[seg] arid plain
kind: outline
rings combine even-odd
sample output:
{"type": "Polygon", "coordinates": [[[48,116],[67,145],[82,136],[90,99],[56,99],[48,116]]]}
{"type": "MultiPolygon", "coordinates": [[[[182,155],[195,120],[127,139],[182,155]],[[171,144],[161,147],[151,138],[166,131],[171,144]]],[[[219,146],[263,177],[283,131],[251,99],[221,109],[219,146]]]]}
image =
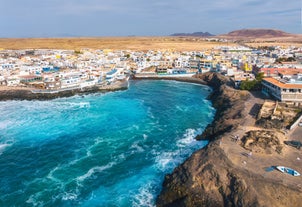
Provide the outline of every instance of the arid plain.
{"type": "Polygon", "coordinates": [[[155,50],[186,51],[195,51],[199,50],[210,49],[216,46],[229,45],[236,45],[235,43],[231,43],[217,42],[206,41],[202,38],[194,37],[108,37],[92,38],[88,38],[82,37],[84,38],[20,38],[16,39],[10,38],[5,39],[0,39],[0,48],[5,49],[62,49],[75,50],[83,48],[98,49],[128,50],[136,50],[140,51],[155,50]]]}

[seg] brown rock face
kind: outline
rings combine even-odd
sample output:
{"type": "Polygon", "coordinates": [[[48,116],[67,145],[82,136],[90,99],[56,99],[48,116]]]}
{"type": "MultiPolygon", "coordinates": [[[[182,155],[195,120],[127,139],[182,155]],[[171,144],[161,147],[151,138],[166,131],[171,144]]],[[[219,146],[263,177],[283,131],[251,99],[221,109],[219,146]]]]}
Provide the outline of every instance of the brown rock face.
{"type": "Polygon", "coordinates": [[[247,186],[246,182],[242,177],[241,172],[237,172],[232,168],[232,164],[226,157],[223,151],[218,145],[217,143],[212,143],[206,148],[195,153],[182,165],[175,169],[174,173],[166,176],[163,190],[157,201],[157,206],[258,206],[259,203],[253,194],[251,189],[247,186]]]}
{"type": "Polygon", "coordinates": [[[242,141],[242,145],[244,148],[258,153],[271,154],[274,152],[276,152],[280,154],[282,151],[283,146],[280,142],[278,137],[274,131],[249,131],[246,136],[243,137],[242,141]]]}
{"type": "Polygon", "coordinates": [[[204,131],[202,135],[196,137],[197,140],[206,139],[211,140],[216,139],[223,133],[231,131],[232,129],[240,124],[241,118],[243,118],[242,112],[244,108],[244,102],[249,98],[249,92],[236,90],[228,86],[232,84],[229,79],[219,74],[213,73],[207,73],[198,77],[208,82],[209,86],[213,87],[214,90],[212,94],[209,98],[211,99],[214,106],[216,110],[216,112],[213,123],[207,126],[206,130],[204,131]]]}
{"type": "Polygon", "coordinates": [[[68,97],[76,95],[83,95],[91,93],[106,92],[118,90],[122,90],[127,89],[126,87],[122,87],[117,89],[109,90],[111,89],[100,89],[97,87],[92,87],[90,88],[86,88],[82,90],[81,89],[77,89],[62,91],[55,93],[33,93],[28,89],[18,89],[4,90],[0,91],[0,101],[13,100],[47,100],[64,97],[68,97]]]}
{"type": "Polygon", "coordinates": [[[255,175],[245,170],[235,168],[224,152],[219,146],[219,141],[210,143],[207,147],[196,152],[186,161],[180,166],[176,168],[172,174],[166,176],[163,186],[163,189],[157,200],[157,206],[162,207],[181,207],[185,206],[190,207],[215,207],[224,206],[228,207],[243,206],[300,206],[301,192],[282,185],[282,183],[275,183],[263,177],[255,175]]]}

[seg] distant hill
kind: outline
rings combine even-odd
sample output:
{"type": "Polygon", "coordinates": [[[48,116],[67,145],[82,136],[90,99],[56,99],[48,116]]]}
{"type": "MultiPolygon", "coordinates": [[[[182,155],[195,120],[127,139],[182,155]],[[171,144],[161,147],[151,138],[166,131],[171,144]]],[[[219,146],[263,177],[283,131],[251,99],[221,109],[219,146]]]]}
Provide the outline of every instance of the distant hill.
{"type": "Polygon", "coordinates": [[[236,30],[228,33],[227,36],[236,37],[245,37],[256,38],[260,38],[269,37],[267,38],[276,37],[281,37],[290,36],[291,34],[280,30],[268,29],[244,29],[240,30],[236,30]]]}
{"type": "Polygon", "coordinates": [[[195,32],[193,33],[176,33],[169,35],[172,36],[183,36],[198,37],[207,37],[216,36],[208,32],[195,32]]]}
{"type": "Polygon", "coordinates": [[[261,40],[261,39],[269,41],[270,40],[277,41],[275,40],[280,40],[285,41],[283,40],[290,41],[299,41],[299,40],[302,36],[300,35],[288,33],[280,30],[270,29],[240,29],[242,30],[237,30],[227,33],[229,34],[224,34],[216,36],[218,38],[230,39],[235,40],[253,40],[251,39],[257,40],[261,40]]]}

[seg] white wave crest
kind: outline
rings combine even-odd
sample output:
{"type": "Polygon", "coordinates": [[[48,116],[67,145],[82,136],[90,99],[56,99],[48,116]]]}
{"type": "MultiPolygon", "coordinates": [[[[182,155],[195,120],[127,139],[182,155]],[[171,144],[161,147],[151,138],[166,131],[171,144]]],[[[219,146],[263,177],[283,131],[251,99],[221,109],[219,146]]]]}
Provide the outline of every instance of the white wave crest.
{"type": "Polygon", "coordinates": [[[196,142],[195,138],[200,131],[200,130],[191,129],[187,129],[183,136],[183,138],[177,141],[177,146],[180,147],[184,147],[189,145],[193,143],[194,142],[196,142]]]}
{"type": "Polygon", "coordinates": [[[138,142],[134,142],[131,146],[130,148],[132,151],[132,153],[144,152],[145,151],[144,148],[139,145],[139,141],[136,141],[138,142]]]}
{"type": "Polygon", "coordinates": [[[203,131],[200,129],[187,129],[183,136],[180,140],[177,141],[176,145],[178,149],[174,151],[163,152],[159,153],[155,153],[156,157],[156,161],[155,159],[157,169],[161,171],[166,172],[167,170],[171,170],[184,160],[189,155],[195,150],[199,148],[204,147],[207,143],[207,141],[199,141],[195,140],[195,137],[203,131]]]}
{"type": "Polygon", "coordinates": [[[139,193],[136,195],[135,196],[133,201],[132,204],[133,207],[155,207],[154,203],[155,197],[154,198],[154,193],[152,193],[152,185],[153,184],[149,183],[139,189],[139,193]]]}
{"type": "Polygon", "coordinates": [[[0,155],[9,147],[13,145],[13,141],[7,141],[4,143],[0,143],[0,155]]]}
{"type": "Polygon", "coordinates": [[[104,166],[96,166],[88,170],[88,172],[83,175],[80,176],[76,178],[76,180],[82,182],[88,178],[91,178],[95,173],[99,173],[105,170],[110,168],[117,163],[113,162],[111,162],[106,165],[104,166]]]}
{"type": "Polygon", "coordinates": [[[89,108],[90,107],[90,103],[88,102],[80,102],[79,104],[80,108],[89,108]]]}
{"type": "Polygon", "coordinates": [[[136,130],[139,130],[139,126],[134,124],[132,127],[133,128],[136,130]]]}
{"type": "Polygon", "coordinates": [[[74,193],[64,192],[63,197],[62,195],[62,200],[66,201],[67,200],[76,200],[78,196],[78,195],[74,193]]]}
{"type": "Polygon", "coordinates": [[[11,121],[1,121],[0,124],[0,130],[7,129],[10,125],[14,125],[15,123],[11,121]]]}
{"type": "Polygon", "coordinates": [[[38,193],[31,195],[26,201],[26,203],[30,204],[32,206],[37,207],[41,207],[45,206],[44,202],[42,201],[38,201],[38,197],[40,196],[40,193],[38,193]]]}
{"type": "Polygon", "coordinates": [[[144,141],[145,140],[149,137],[148,136],[147,134],[143,134],[144,141]]]}
{"type": "Polygon", "coordinates": [[[54,177],[54,175],[53,175],[55,171],[56,171],[61,167],[57,166],[55,168],[50,171],[46,177],[46,178],[51,180],[55,182],[60,182],[62,181],[54,177]]]}
{"type": "Polygon", "coordinates": [[[155,117],[152,112],[151,109],[151,107],[148,107],[147,113],[148,115],[151,119],[155,119],[155,117]]]}
{"type": "Polygon", "coordinates": [[[90,107],[90,103],[88,102],[57,102],[60,107],[64,106],[65,109],[74,108],[76,109],[81,108],[88,108],[90,107]]]}
{"type": "Polygon", "coordinates": [[[157,156],[156,157],[156,166],[160,171],[165,172],[170,169],[173,169],[176,165],[176,163],[179,163],[181,158],[179,155],[179,150],[172,152],[165,152],[161,153],[157,156]]]}

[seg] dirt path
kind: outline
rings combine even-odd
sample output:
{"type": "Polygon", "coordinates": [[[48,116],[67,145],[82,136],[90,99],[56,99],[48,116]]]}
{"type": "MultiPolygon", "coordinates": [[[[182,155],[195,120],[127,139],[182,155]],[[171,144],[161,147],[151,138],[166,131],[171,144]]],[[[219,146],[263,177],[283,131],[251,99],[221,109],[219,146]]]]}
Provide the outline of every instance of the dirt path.
{"type": "Polygon", "coordinates": [[[264,103],[264,98],[253,93],[247,102],[246,101],[244,114],[245,118],[242,124],[235,130],[230,133],[226,134],[223,138],[221,142],[221,147],[226,153],[228,157],[238,168],[242,168],[246,169],[250,172],[257,174],[265,178],[270,179],[276,182],[280,182],[288,186],[294,187],[302,190],[302,176],[296,177],[286,174],[284,174],[276,170],[274,170],[270,167],[280,165],[289,167],[293,168],[302,174],[302,150],[300,150],[284,145],[283,150],[281,154],[275,152],[272,154],[266,154],[253,152],[250,156],[250,151],[246,150],[240,145],[240,141],[236,141],[236,135],[239,139],[243,137],[245,133],[251,130],[265,130],[260,127],[255,127],[258,106],[264,103]]]}

